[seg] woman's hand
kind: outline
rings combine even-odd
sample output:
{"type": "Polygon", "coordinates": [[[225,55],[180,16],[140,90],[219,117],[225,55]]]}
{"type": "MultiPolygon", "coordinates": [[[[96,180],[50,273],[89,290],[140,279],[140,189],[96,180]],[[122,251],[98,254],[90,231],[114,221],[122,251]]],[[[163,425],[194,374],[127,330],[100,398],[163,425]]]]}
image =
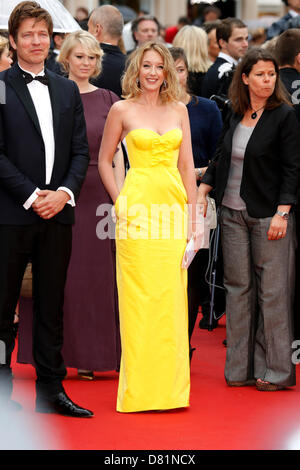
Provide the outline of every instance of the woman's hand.
{"type": "Polygon", "coordinates": [[[267,233],[268,237],[268,240],[277,240],[285,237],[286,235],[288,221],[284,219],[280,215],[276,214],[272,218],[269,229],[267,233]]]}
{"type": "Polygon", "coordinates": [[[197,198],[197,202],[196,206],[197,208],[197,212],[198,214],[198,210],[204,217],[206,217],[208,204],[207,198],[205,194],[199,191],[197,198]]]}
{"type": "Polygon", "coordinates": [[[204,183],[201,183],[198,189],[197,200],[197,213],[199,209],[203,214],[205,218],[206,217],[208,204],[207,197],[207,196],[212,189],[212,187],[204,183]]]}

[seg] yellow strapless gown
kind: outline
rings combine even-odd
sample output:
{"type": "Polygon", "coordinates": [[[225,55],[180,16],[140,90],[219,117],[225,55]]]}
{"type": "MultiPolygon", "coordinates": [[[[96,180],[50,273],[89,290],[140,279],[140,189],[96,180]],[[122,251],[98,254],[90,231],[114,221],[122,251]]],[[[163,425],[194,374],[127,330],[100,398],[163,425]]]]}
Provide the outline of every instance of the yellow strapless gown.
{"type": "Polygon", "coordinates": [[[187,195],[177,165],[179,150],[182,139],[182,130],[175,128],[161,136],[152,130],[136,129],[127,134],[126,141],[130,165],[124,185],[115,205],[118,220],[116,228],[117,270],[122,353],[117,403],[117,412],[135,412],[149,410],[162,410],[189,406],[190,381],[188,327],[187,282],[187,271],[180,268],[186,244],[186,211],[187,195]]]}

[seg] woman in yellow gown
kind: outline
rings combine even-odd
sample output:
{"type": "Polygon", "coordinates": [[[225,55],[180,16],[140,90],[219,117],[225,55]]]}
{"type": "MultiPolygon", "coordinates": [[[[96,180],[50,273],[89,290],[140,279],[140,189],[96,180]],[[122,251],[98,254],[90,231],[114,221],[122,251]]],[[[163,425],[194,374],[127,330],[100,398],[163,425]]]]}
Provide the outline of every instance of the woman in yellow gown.
{"type": "Polygon", "coordinates": [[[122,354],[117,403],[117,412],[133,412],[151,410],[164,410],[189,406],[190,377],[189,370],[188,314],[187,305],[187,271],[180,268],[188,236],[195,232],[196,188],[188,115],[185,106],[178,101],[178,86],[175,67],[168,49],[160,43],[147,43],[132,54],[123,82],[123,94],[126,99],[113,105],[107,119],[99,156],[99,169],[102,180],[114,203],[117,218],[116,235],[117,259],[117,281],[118,285],[122,354]],[[120,194],[113,177],[112,162],[116,147],[124,138],[126,142],[130,167],[120,194]]]}

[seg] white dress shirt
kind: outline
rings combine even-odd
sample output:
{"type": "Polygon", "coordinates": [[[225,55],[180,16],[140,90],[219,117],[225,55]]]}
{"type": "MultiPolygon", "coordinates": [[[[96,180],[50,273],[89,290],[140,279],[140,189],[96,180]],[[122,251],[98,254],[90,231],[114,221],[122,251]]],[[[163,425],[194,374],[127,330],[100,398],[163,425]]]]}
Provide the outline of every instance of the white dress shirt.
{"type": "Polygon", "coordinates": [[[238,61],[231,56],[223,52],[219,52],[218,57],[219,57],[236,66],[237,66],[238,62],[238,61]]]}
{"type": "MultiPolygon", "coordinates": [[[[51,180],[53,170],[55,153],[55,145],[53,125],[53,117],[50,96],[48,87],[36,80],[34,80],[27,84],[28,89],[32,99],[37,115],[45,148],[45,166],[46,170],[45,177],[45,184],[49,184],[51,180]]],[[[37,193],[40,189],[37,187],[33,194],[26,201],[23,206],[27,211],[33,203],[38,197],[37,193]]],[[[69,203],[74,207],[75,205],[74,193],[69,189],[65,187],[60,187],[56,190],[64,190],[70,197],[69,203]]],[[[31,72],[21,68],[19,64],[20,69],[30,74],[34,77],[39,76],[44,76],[44,70],[37,74],[31,72]]]]}

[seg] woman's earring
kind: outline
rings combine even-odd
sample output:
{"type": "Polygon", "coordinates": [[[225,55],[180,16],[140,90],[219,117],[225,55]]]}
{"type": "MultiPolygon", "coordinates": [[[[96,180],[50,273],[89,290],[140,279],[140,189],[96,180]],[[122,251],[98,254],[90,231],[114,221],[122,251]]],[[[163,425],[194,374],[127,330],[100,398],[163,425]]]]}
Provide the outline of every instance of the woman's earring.
{"type": "Polygon", "coordinates": [[[139,88],[140,86],[140,81],[138,77],[136,79],[136,83],[139,88]]]}
{"type": "Polygon", "coordinates": [[[164,79],[163,84],[164,88],[168,87],[167,86],[167,81],[165,80],[164,79]]]}

